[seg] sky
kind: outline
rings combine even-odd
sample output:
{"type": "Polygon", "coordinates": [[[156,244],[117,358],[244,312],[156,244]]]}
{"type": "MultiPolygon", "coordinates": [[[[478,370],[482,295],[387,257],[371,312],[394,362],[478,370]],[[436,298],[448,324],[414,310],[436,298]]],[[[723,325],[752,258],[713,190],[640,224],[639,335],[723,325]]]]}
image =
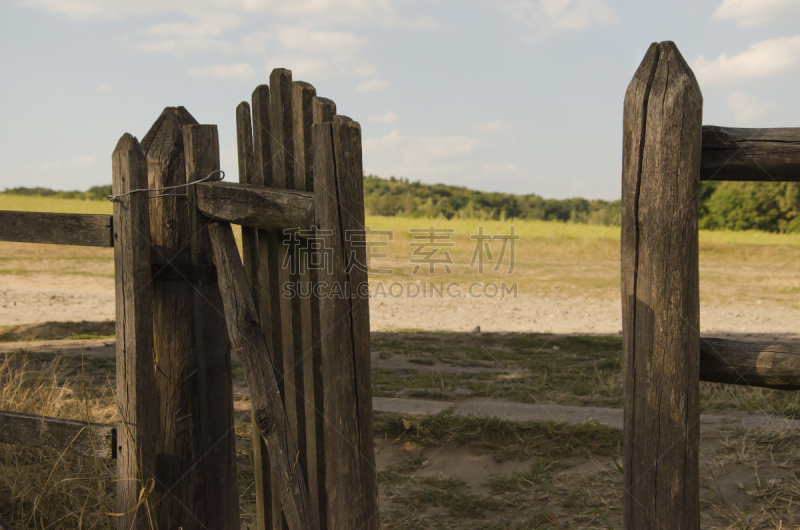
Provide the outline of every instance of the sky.
{"type": "Polygon", "coordinates": [[[626,88],[651,41],[673,40],[697,76],[704,98],[704,124],[744,127],[800,126],[800,0],[675,0],[669,1],[521,0],[3,0],[0,11],[0,188],[43,186],[67,191],[111,183],[111,152],[125,131],[141,139],[165,106],[184,105],[199,122],[219,125],[222,170],[236,180],[235,108],[257,85],[267,83],[272,68],[286,68],[337,103],[338,112],[362,123],[364,172],[491,191],[565,197],[616,199],[620,196],[623,100],[626,88]]]}

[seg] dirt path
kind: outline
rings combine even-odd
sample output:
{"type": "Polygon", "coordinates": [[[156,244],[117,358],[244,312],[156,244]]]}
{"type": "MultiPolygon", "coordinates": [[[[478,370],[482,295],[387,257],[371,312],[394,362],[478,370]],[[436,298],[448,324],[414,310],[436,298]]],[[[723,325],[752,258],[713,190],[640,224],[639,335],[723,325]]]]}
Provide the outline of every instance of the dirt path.
{"type": "MultiPolygon", "coordinates": [[[[478,326],[486,332],[524,332],[612,334],[621,332],[621,312],[619,299],[606,300],[577,296],[558,298],[520,293],[518,299],[480,298],[440,299],[375,298],[370,302],[371,331],[382,331],[410,329],[446,331],[469,331],[478,326]]],[[[113,320],[115,315],[113,278],[74,275],[68,276],[42,273],[26,275],[0,275],[0,326],[55,321],[94,321],[113,320]]],[[[775,338],[800,338],[800,309],[757,303],[731,306],[703,305],[701,309],[701,332],[710,335],[736,334],[771,340],[775,338]]]]}
{"type": "MultiPolygon", "coordinates": [[[[558,405],[552,404],[533,404],[517,403],[499,399],[469,398],[453,402],[402,398],[385,398],[375,397],[373,401],[373,409],[377,412],[388,412],[408,414],[431,415],[437,414],[449,409],[455,414],[483,418],[498,418],[514,422],[539,421],[553,421],[573,424],[588,421],[592,421],[621,430],[623,426],[623,409],[558,405]]],[[[702,414],[700,420],[701,430],[736,427],[748,429],[763,427],[784,427],[791,428],[800,427],[800,420],[792,420],[766,414],[754,414],[742,411],[732,410],[717,414],[702,414]]]]}

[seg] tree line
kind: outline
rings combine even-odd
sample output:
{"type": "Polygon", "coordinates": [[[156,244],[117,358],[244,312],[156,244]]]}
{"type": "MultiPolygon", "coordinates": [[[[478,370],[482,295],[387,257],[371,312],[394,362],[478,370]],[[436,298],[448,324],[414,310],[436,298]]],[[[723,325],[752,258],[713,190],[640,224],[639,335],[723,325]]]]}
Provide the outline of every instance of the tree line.
{"type": "MultiPolygon", "coordinates": [[[[462,218],[486,220],[528,219],[619,226],[621,214],[620,201],[588,200],[580,197],[564,199],[547,199],[535,194],[526,195],[479,191],[463,187],[440,184],[424,184],[418,181],[392,177],[386,179],[367,174],[364,178],[365,208],[370,215],[436,218],[462,218]]],[[[800,233],[800,183],[702,182],[698,194],[701,229],[760,230],[774,232],[800,233]]],[[[105,200],[111,192],[111,185],[93,187],[86,191],[56,191],[46,188],[27,188],[21,187],[4,190],[8,194],[91,200],[105,200]]]]}
{"type": "MultiPolygon", "coordinates": [[[[589,200],[583,198],[547,199],[535,194],[524,195],[479,191],[462,187],[439,184],[430,185],[392,177],[385,179],[368,174],[364,179],[365,206],[369,214],[376,215],[439,218],[472,218],[486,220],[531,219],[619,226],[621,219],[621,201],[589,200]]],[[[698,193],[700,220],[700,228],[707,229],[756,230],[800,233],[800,184],[794,183],[702,182],[698,193]]]]}
{"type": "Polygon", "coordinates": [[[28,188],[24,187],[8,188],[4,190],[4,194],[24,196],[37,196],[68,199],[95,200],[106,200],[112,192],[112,185],[105,185],[103,186],[94,186],[85,191],[58,191],[47,188],[40,187],[28,188]]]}

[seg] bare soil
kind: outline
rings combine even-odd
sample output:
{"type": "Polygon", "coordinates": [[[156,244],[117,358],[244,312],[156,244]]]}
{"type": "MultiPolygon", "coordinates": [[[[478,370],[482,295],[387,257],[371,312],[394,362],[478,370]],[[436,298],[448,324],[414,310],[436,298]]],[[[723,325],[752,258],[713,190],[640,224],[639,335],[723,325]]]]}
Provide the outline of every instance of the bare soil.
{"type": "MultiPolygon", "coordinates": [[[[406,330],[469,331],[478,326],[484,332],[522,332],[612,334],[621,332],[621,312],[619,299],[600,299],[582,296],[544,296],[520,291],[518,298],[463,298],[459,299],[437,298],[374,298],[370,304],[371,327],[373,331],[406,330]]],[[[106,321],[115,319],[113,278],[93,276],[36,273],[26,275],[0,274],[0,326],[17,325],[55,321],[106,321]]],[[[732,335],[771,340],[800,338],[800,310],[790,305],[756,300],[755,303],[740,303],[732,305],[701,305],[701,332],[708,335],[723,336],[732,335]]]]}

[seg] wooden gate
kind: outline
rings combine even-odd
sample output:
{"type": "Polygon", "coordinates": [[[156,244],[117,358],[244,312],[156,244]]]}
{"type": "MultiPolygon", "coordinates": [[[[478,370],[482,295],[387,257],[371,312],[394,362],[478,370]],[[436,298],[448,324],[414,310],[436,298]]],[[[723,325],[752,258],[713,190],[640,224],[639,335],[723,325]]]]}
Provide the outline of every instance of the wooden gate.
{"type": "Polygon", "coordinates": [[[123,135],[112,155],[114,216],[0,212],[0,240],[115,247],[118,427],[0,412],[0,441],[83,450],[101,447],[94,455],[117,459],[119,528],[239,528],[230,351],[234,352],[243,367],[252,405],[258,529],[375,529],[379,526],[372,428],[367,272],[356,265],[366,263],[360,125],[337,112],[333,101],[317,97],[313,85],[293,81],[289,70],[277,69],[253,92],[252,107],[245,101],[236,109],[240,183],[220,182],[219,144],[216,125],[199,125],[184,107],[166,108],[140,143],[130,134],[123,135]],[[242,225],[242,259],[230,223],[242,225]]]}

